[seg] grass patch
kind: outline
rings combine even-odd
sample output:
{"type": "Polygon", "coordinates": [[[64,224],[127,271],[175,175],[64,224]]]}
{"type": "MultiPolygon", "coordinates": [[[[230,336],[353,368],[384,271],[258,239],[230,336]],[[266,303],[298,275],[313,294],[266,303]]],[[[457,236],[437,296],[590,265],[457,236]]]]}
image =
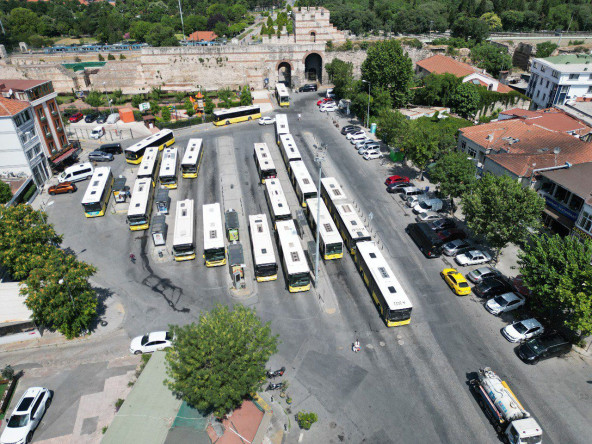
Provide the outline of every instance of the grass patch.
{"type": "Polygon", "coordinates": [[[56,99],[59,105],[73,102],[76,100],[75,96],[71,95],[67,95],[63,96],[57,96],[56,99]]]}
{"type": "Polygon", "coordinates": [[[98,40],[93,38],[72,38],[66,37],[68,38],[63,38],[55,40],[54,44],[59,45],[63,45],[84,44],[94,44],[98,42],[98,40]]]}

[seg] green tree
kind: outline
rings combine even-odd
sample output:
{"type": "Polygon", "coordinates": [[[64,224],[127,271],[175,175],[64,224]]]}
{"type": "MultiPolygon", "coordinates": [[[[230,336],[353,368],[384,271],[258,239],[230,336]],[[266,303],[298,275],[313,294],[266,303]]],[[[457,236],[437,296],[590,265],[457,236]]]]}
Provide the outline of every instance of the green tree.
{"type": "Polygon", "coordinates": [[[105,61],[105,59],[99,52],[98,57],[98,61],[105,61]]]}
{"type": "Polygon", "coordinates": [[[29,9],[20,7],[11,9],[8,18],[8,25],[11,33],[13,33],[18,39],[23,40],[32,35],[38,33],[39,19],[36,13],[29,9]]]}
{"type": "Polygon", "coordinates": [[[46,223],[46,214],[40,211],[35,211],[30,205],[20,205],[8,208],[0,205],[0,263],[7,267],[15,279],[22,280],[26,278],[33,269],[42,265],[44,261],[62,241],[62,237],[56,234],[53,226],[46,223]]]}
{"type": "Polygon", "coordinates": [[[477,236],[484,236],[490,246],[496,250],[496,260],[500,251],[511,242],[520,243],[525,241],[529,233],[529,229],[537,229],[540,224],[540,217],[545,205],[544,200],[532,189],[523,187],[518,181],[506,175],[495,176],[487,172],[471,189],[462,196],[461,203],[467,225],[477,236]]]}
{"type": "Polygon", "coordinates": [[[431,106],[442,106],[449,107],[456,92],[458,87],[461,83],[461,79],[454,75],[449,73],[443,74],[430,74],[423,78],[423,88],[417,89],[415,95],[416,101],[420,104],[431,106]]]}
{"type": "Polygon", "coordinates": [[[12,193],[10,187],[7,183],[0,181],[0,204],[5,204],[10,201],[12,197],[12,193]]]}
{"type": "Polygon", "coordinates": [[[168,379],[166,383],[170,389],[188,403],[201,411],[213,411],[216,416],[220,418],[240,405],[245,397],[258,390],[265,379],[266,372],[265,365],[272,354],[276,352],[278,337],[272,334],[270,323],[263,324],[254,310],[240,305],[235,305],[232,310],[228,307],[219,305],[208,313],[202,313],[198,323],[182,326],[170,326],[173,337],[173,347],[168,349],[166,357],[168,379]]]}
{"type": "Polygon", "coordinates": [[[484,21],[477,18],[469,17],[461,14],[454,22],[451,27],[451,33],[452,37],[459,37],[468,40],[472,40],[479,43],[485,40],[489,37],[489,25],[484,21]]]}
{"type": "Polygon", "coordinates": [[[505,70],[509,70],[512,66],[512,59],[505,47],[501,47],[494,44],[484,43],[474,47],[471,51],[471,57],[474,63],[479,67],[484,69],[492,75],[497,77],[500,71],[505,70]]]}
{"type": "Polygon", "coordinates": [[[549,41],[545,41],[536,45],[536,57],[540,58],[544,58],[549,57],[558,46],[557,44],[549,41]]]}
{"type": "Polygon", "coordinates": [[[145,38],[147,43],[153,46],[178,46],[179,42],[175,36],[174,29],[170,27],[161,25],[160,23],[155,23],[150,29],[145,38]]]}
{"type": "Polygon", "coordinates": [[[493,12],[488,12],[481,15],[480,19],[487,24],[490,32],[498,32],[502,30],[502,22],[499,16],[493,12]]]}
{"type": "Polygon", "coordinates": [[[245,85],[242,89],[240,99],[240,105],[243,106],[251,105],[253,100],[252,97],[250,89],[248,85],[245,85]]]}
{"type": "Polygon", "coordinates": [[[406,104],[409,88],[413,75],[412,61],[404,52],[400,43],[396,40],[384,40],[376,43],[367,50],[367,57],[363,63],[361,70],[363,79],[371,83],[371,88],[381,88],[389,91],[395,107],[399,107],[406,104]]]}
{"type": "Polygon", "coordinates": [[[152,28],[154,24],[144,21],[136,21],[131,24],[130,29],[130,37],[135,40],[142,42],[146,42],[146,39],[152,28]]]}
{"type": "Polygon", "coordinates": [[[384,109],[379,112],[377,120],[377,136],[388,145],[393,148],[398,146],[403,137],[408,132],[409,121],[398,111],[393,111],[386,109],[384,109]]]}
{"type": "Polygon", "coordinates": [[[103,105],[104,99],[104,95],[99,92],[100,91],[92,90],[87,96],[84,100],[87,104],[95,108],[99,107],[99,106],[103,105]]]}
{"type": "Polygon", "coordinates": [[[562,237],[558,235],[549,236],[545,235],[532,238],[519,255],[519,263],[525,286],[530,290],[530,309],[537,315],[548,320],[553,326],[564,326],[584,337],[592,334],[592,288],[590,284],[592,280],[592,242],[588,239],[581,241],[572,236],[562,237]]]}
{"type": "Polygon", "coordinates": [[[143,103],[145,100],[143,96],[144,95],[138,94],[134,95],[132,97],[131,103],[132,101],[132,106],[136,108],[139,108],[140,103],[143,103]]]}
{"type": "Polygon", "coordinates": [[[450,99],[450,106],[452,111],[466,117],[474,115],[479,108],[480,104],[480,96],[475,85],[467,82],[458,85],[455,92],[450,99]]]}
{"type": "Polygon", "coordinates": [[[163,121],[168,122],[171,120],[171,112],[168,106],[163,106],[161,110],[161,116],[163,120],[163,121]]]}
{"type": "Polygon", "coordinates": [[[59,331],[68,338],[76,337],[89,328],[96,316],[98,304],[96,294],[88,282],[88,278],[94,275],[96,270],[93,266],[79,261],[72,255],[66,254],[60,250],[54,249],[51,255],[46,258],[42,266],[33,270],[25,281],[26,285],[21,288],[21,295],[26,296],[25,305],[33,312],[33,319],[37,323],[59,331]]]}
{"type": "Polygon", "coordinates": [[[456,151],[452,151],[443,154],[436,162],[435,166],[430,172],[430,180],[439,184],[439,187],[442,194],[451,198],[456,198],[460,197],[474,186],[476,179],[476,168],[474,162],[468,158],[466,153],[456,151]]]}
{"type": "Polygon", "coordinates": [[[269,16],[266,23],[268,28],[274,26],[274,22],[271,16],[269,16]]]}
{"type": "Polygon", "coordinates": [[[356,83],[353,76],[353,63],[343,61],[335,57],[332,62],[326,64],[325,67],[328,75],[334,86],[334,91],[337,97],[348,99],[351,99],[356,89],[356,83]]]}
{"type": "Polygon", "coordinates": [[[294,26],[292,21],[289,21],[286,26],[286,30],[288,35],[290,35],[294,33],[294,26]]]}
{"type": "Polygon", "coordinates": [[[426,166],[438,156],[441,150],[439,136],[437,132],[430,126],[422,124],[421,119],[410,121],[408,130],[403,136],[400,143],[401,148],[404,152],[407,159],[412,161],[420,170],[421,178],[426,166]]]}
{"type": "Polygon", "coordinates": [[[184,107],[188,116],[191,117],[195,114],[194,104],[188,99],[186,99],[184,105],[184,107]]]}
{"type": "Polygon", "coordinates": [[[210,97],[206,97],[204,104],[204,110],[205,114],[212,114],[215,108],[215,106],[211,98],[210,97]]]}

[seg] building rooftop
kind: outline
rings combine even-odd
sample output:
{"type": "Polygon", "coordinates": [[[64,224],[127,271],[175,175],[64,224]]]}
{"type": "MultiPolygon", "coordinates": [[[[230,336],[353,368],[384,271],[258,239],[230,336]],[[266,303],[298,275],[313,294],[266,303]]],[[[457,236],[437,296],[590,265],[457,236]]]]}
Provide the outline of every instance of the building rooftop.
{"type": "Polygon", "coordinates": [[[4,97],[0,96],[0,117],[3,117],[15,115],[24,110],[30,107],[30,103],[22,101],[13,99],[8,99],[4,97]]]}
{"type": "Polygon", "coordinates": [[[561,109],[555,108],[542,109],[537,111],[533,111],[515,108],[500,113],[500,115],[511,119],[520,119],[529,124],[533,124],[549,130],[573,134],[582,135],[592,132],[592,128],[583,121],[570,115],[561,109]]]}
{"type": "Polygon", "coordinates": [[[48,82],[48,80],[33,80],[11,79],[0,79],[0,91],[2,92],[11,90],[16,91],[25,91],[34,87],[42,84],[48,82]]]}
{"type": "Polygon", "coordinates": [[[431,73],[440,74],[450,73],[458,77],[463,77],[477,72],[481,72],[481,70],[468,64],[456,60],[450,57],[438,54],[416,62],[416,65],[431,73]]]}
{"type": "Polygon", "coordinates": [[[215,40],[218,37],[214,32],[210,31],[195,31],[188,36],[187,40],[190,41],[196,41],[198,42],[203,41],[207,42],[215,40]]]}
{"type": "Polygon", "coordinates": [[[560,55],[539,59],[557,65],[582,64],[588,64],[592,63],[592,55],[588,54],[564,54],[560,55]]]}
{"type": "Polygon", "coordinates": [[[587,203],[592,205],[592,162],[585,163],[574,165],[568,168],[539,173],[544,177],[560,185],[575,194],[583,198],[587,203]]]}

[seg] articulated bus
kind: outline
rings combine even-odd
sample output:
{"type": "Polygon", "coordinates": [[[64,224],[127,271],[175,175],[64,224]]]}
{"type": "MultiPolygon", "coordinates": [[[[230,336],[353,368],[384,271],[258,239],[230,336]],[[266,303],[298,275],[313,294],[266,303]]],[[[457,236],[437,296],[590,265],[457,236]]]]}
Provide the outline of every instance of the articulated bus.
{"type": "Polygon", "coordinates": [[[280,141],[279,145],[280,147],[280,151],[288,172],[290,171],[290,162],[294,161],[303,160],[292,135],[288,133],[280,135],[280,141]]]}
{"type": "Polygon", "coordinates": [[[163,151],[163,155],[159,175],[159,179],[161,186],[171,189],[177,189],[177,170],[178,152],[177,148],[173,147],[168,147],[163,151]]]}
{"type": "Polygon", "coordinates": [[[182,261],[195,259],[196,255],[195,249],[194,230],[194,202],[191,198],[186,200],[178,201],[176,208],[173,246],[173,255],[176,261],[182,261]]]}
{"type": "Polygon", "coordinates": [[[276,83],[276,88],[275,93],[277,102],[280,107],[289,107],[290,103],[290,99],[288,90],[286,86],[282,83],[278,83],[277,85],[276,83]]]}
{"type": "Polygon", "coordinates": [[[150,178],[138,178],[134,184],[130,201],[127,218],[130,230],[135,231],[148,229],[149,227],[152,210],[154,188],[150,178]]]}
{"type": "Polygon", "coordinates": [[[399,326],[409,324],[412,310],[412,305],[405,292],[387,263],[382,254],[379,247],[373,242],[360,242],[357,247],[359,254],[356,261],[360,272],[383,319],[388,327],[399,326]]]}
{"type": "Polygon", "coordinates": [[[257,281],[260,282],[276,280],[278,267],[274,251],[273,244],[267,219],[264,214],[249,215],[249,227],[251,238],[251,242],[254,261],[254,270],[257,281]]]}
{"type": "Polygon", "coordinates": [[[87,189],[83,198],[82,203],[86,217],[97,217],[104,216],[111,192],[114,179],[110,167],[100,167],[95,169],[87,189]]]}
{"type": "Polygon", "coordinates": [[[277,177],[277,172],[268,147],[266,143],[254,143],[254,153],[255,161],[259,177],[262,183],[265,183],[266,179],[272,179],[277,177]]]}
{"type": "Polygon", "coordinates": [[[356,259],[356,246],[361,242],[370,241],[371,237],[369,232],[351,204],[347,203],[345,204],[338,204],[335,206],[334,221],[340,232],[351,255],[356,259]]]}
{"type": "Polygon", "coordinates": [[[291,212],[289,206],[279,179],[268,179],[265,184],[265,194],[270,212],[271,218],[275,228],[277,221],[284,220],[288,220],[292,219],[291,212]]]}
{"type": "Polygon", "coordinates": [[[280,140],[280,136],[283,134],[288,134],[290,133],[288,123],[288,119],[286,114],[277,114],[275,118],[276,141],[279,146],[280,140]]]}
{"type": "Polygon", "coordinates": [[[306,207],[306,201],[311,198],[317,197],[317,188],[303,161],[294,161],[290,163],[289,174],[299,201],[302,207],[306,207]]]}
{"type": "Polygon", "coordinates": [[[203,143],[203,139],[197,138],[190,138],[181,163],[182,178],[197,178],[201,162],[202,161],[204,148],[203,143]]]}
{"type": "Polygon", "coordinates": [[[138,172],[137,178],[148,178],[152,181],[152,185],[156,186],[157,175],[159,164],[159,152],[157,147],[151,147],[146,149],[141,163],[139,167],[138,172]]]}
{"type": "Polygon", "coordinates": [[[127,163],[134,164],[140,164],[147,148],[154,147],[158,147],[159,152],[166,146],[172,145],[175,141],[173,130],[168,129],[164,129],[159,132],[150,136],[135,144],[125,149],[124,151],[127,163]]]}
{"type": "Polygon", "coordinates": [[[247,106],[242,106],[221,110],[214,111],[214,125],[219,126],[257,119],[261,117],[260,107],[257,105],[251,105],[247,106]]]}
{"type": "Polygon", "coordinates": [[[330,214],[322,200],[315,198],[307,200],[308,219],[313,235],[316,237],[317,223],[319,223],[319,234],[320,240],[319,245],[320,253],[325,260],[329,260],[338,259],[343,257],[343,244],[342,239],[333,220],[331,218],[330,214]],[[320,224],[317,220],[317,212],[320,219],[320,224]],[[317,203],[321,203],[319,208],[317,203]]]}
{"type": "Polygon", "coordinates": [[[311,280],[310,271],[293,220],[277,221],[277,236],[279,252],[281,258],[286,281],[289,292],[301,292],[310,290],[311,284],[311,280]]]}
{"type": "Polygon", "coordinates": [[[224,239],[224,234],[222,222],[221,207],[219,203],[203,205],[203,214],[204,252],[203,256],[207,267],[221,266],[226,264],[225,246],[224,239]]]}
{"type": "Polygon", "coordinates": [[[340,185],[334,177],[325,177],[321,179],[321,196],[331,214],[335,215],[336,212],[335,205],[348,202],[347,197],[344,191],[340,185]]]}

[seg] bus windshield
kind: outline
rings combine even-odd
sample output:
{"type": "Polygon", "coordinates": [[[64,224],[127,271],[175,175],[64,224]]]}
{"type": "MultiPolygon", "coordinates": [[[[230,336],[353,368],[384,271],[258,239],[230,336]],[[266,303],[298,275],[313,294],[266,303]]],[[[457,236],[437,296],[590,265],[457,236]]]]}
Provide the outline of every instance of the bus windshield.
{"type": "Polygon", "coordinates": [[[206,259],[209,261],[217,261],[221,260],[225,258],[225,250],[223,247],[221,248],[206,250],[205,253],[206,259]]]}
{"type": "Polygon", "coordinates": [[[333,243],[335,244],[330,244],[326,245],[325,250],[326,250],[326,254],[337,254],[342,252],[342,243],[333,243]]]}
{"type": "Polygon", "coordinates": [[[271,276],[276,274],[278,268],[277,264],[263,264],[261,265],[256,265],[255,268],[256,274],[260,276],[271,276]]]}
{"type": "Polygon", "coordinates": [[[174,176],[161,176],[160,179],[161,184],[171,184],[176,183],[176,177],[174,176]]]}
{"type": "Polygon", "coordinates": [[[184,245],[174,245],[173,248],[174,252],[177,253],[192,253],[194,250],[194,246],[191,244],[186,244],[184,245]]]}
{"type": "Polygon", "coordinates": [[[82,204],[85,210],[85,212],[98,212],[102,211],[103,206],[102,202],[95,202],[93,203],[84,203],[82,204]]]}
{"type": "Polygon", "coordinates": [[[400,321],[410,319],[411,310],[413,309],[409,308],[405,308],[407,309],[393,310],[389,310],[388,313],[388,320],[393,321],[400,321]]]}
{"type": "Polygon", "coordinates": [[[130,215],[132,216],[128,216],[128,220],[131,225],[139,225],[143,224],[147,222],[147,219],[145,215],[130,215]]]}
{"type": "Polygon", "coordinates": [[[297,273],[289,276],[289,285],[293,287],[301,287],[309,285],[310,281],[310,274],[308,273],[297,273]]]}

